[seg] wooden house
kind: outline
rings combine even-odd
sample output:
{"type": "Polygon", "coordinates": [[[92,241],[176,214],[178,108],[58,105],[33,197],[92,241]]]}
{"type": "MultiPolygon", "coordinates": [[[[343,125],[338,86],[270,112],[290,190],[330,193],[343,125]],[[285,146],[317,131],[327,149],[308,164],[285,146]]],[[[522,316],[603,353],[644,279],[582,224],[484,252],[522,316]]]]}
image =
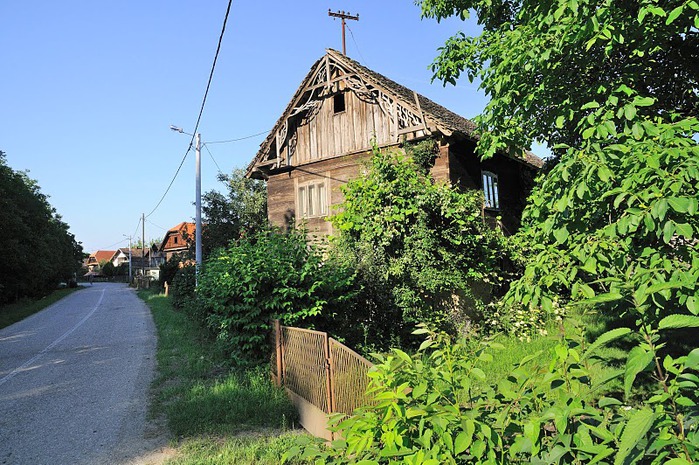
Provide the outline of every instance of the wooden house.
{"type": "Polygon", "coordinates": [[[543,161],[530,153],[517,157],[500,154],[482,162],[475,153],[476,137],[474,123],[330,48],[312,67],[247,169],[247,176],[267,180],[269,221],[283,228],[304,222],[311,233],[331,234],[332,225],[325,220],[332,206],[342,202],[343,197],[339,187],[358,174],[371,154],[372,142],[383,148],[400,148],[404,142],[432,138],[438,143],[439,152],[432,170],[433,177],[461,187],[483,189],[485,195],[484,218],[501,218],[501,225],[506,232],[513,232],[519,227],[521,214],[535,174],[543,161]]]}
{"type": "Polygon", "coordinates": [[[187,251],[190,243],[193,243],[195,238],[195,223],[189,222],[182,222],[167,231],[159,248],[160,257],[166,260],[170,260],[174,255],[183,253],[187,251]]]}

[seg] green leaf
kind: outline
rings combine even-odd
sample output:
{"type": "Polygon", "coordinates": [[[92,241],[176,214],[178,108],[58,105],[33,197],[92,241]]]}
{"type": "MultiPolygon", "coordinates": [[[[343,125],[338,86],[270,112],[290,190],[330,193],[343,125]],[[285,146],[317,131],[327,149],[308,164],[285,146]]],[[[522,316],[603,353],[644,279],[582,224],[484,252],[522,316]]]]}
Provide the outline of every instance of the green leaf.
{"type": "Polygon", "coordinates": [[[623,337],[631,332],[630,328],[623,327],[611,330],[604,333],[597,338],[584,353],[582,359],[584,359],[593,354],[598,348],[622,337],[623,337]]]}
{"type": "Polygon", "coordinates": [[[612,292],[600,294],[596,296],[582,301],[577,304],[581,305],[591,305],[609,302],[617,301],[623,298],[623,296],[617,292],[613,291],[612,292]]]}
{"type": "Polygon", "coordinates": [[[687,197],[671,197],[667,199],[669,204],[672,209],[679,213],[684,213],[688,212],[691,203],[691,199],[687,197]]]}
{"type": "Polygon", "coordinates": [[[671,11],[668,16],[666,20],[666,25],[670,24],[676,19],[680,16],[683,11],[684,7],[684,5],[680,5],[671,11]]]}
{"type": "Polygon", "coordinates": [[[676,233],[682,236],[686,239],[688,240],[692,239],[694,230],[692,226],[688,223],[676,223],[675,226],[676,233]]]}
{"type": "Polygon", "coordinates": [[[471,443],[473,438],[473,430],[469,431],[463,431],[458,434],[454,442],[454,454],[458,455],[467,450],[471,443]]]}
{"type": "Polygon", "coordinates": [[[599,408],[604,408],[611,405],[622,405],[622,402],[615,398],[607,397],[603,397],[599,399],[598,404],[599,408]]]}
{"type": "Polygon", "coordinates": [[[597,108],[600,106],[598,102],[594,101],[590,101],[582,106],[581,109],[582,110],[597,108]]]}
{"type": "Polygon", "coordinates": [[[615,458],[614,465],[623,465],[626,459],[633,450],[639,443],[650,429],[655,419],[655,414],[650,408],[644,408],[635,412],[628,420],[622,434],[619,446],[619,450],[615,458]]]}
{"type": "Polygon", "coordinates": [[[699,327],[699,316],[688,315],[674,314],[675,315],[670,315],[662,319],[659,323],[658,328],[662,330],[668,329],[691,328],[695,328],[699,327]]]}
{"type": "Polygon", "coordinates": [[[554,230],[553,234],[556,239],[557,243],[561,244],[565,243],[569,236],[569,234],[568,230],[564,227],[563,227],[556,230],[554,230]]]}
{"type": "Polygon", "coordinates": [[[644,107],[651,106],[655,103],[655,99],[651,97],[644,97],[636,96],[633,101],[634,106],[639,106],[644,107]]]}
{"type": "Polygon", "coordinates": [[[688,354],[685,363],[686,368],[696,370],[699,366],[699,348],[695,348],[688,354]]]}
{"type": "Polygon", "coordinates": [[[565,117],[563,115],[559,115],[556,119],[555,124],[558,129],[562,129],[564,125],[565,121],[565,117]]]}
{"type": "Polygon", "coordinates": [[[691,462],[690,462],[683,458],[677,457],[664,462],[664,465],[691,465],[691,462]]]}
{"type": "Polygon", "coordinates": [[[667,221],[664,226],[663,229],[663,240],[665,243],[669,243],[672,239],[674,235],[675,231],[675,223],[672,221],[667,221]]]}
{"type": "Polygon", "coordinates": [[[633,384],[638,374],[645,370],[653,361],[653,353],[649,352],[638,346],[636,346],[629,352],[625,368],[624,377],[625,394],[627,398],[629,397],[633,384]]]}

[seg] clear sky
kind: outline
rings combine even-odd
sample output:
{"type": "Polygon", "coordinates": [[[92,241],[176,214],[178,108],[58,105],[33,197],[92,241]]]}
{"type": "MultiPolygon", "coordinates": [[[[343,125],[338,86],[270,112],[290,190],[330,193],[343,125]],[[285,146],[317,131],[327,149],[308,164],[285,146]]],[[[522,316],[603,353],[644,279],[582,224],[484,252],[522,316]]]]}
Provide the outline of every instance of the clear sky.
{"type": "MultiPolygon", "coordinates": [[[[0,1],[0,150],[6,152],[9,165],[16,170],[29,170],[87,252],[126,246],[124,235],[140,234],[139,217],[152,211],[164,193],[189,145],[189,137],[169,130],[171,123],[191,133],[200,109],[228,0],[124,0],[111,2],[90,0],[0,1]]],[[[328,9],[359,13],[360,21],[348,21],[347,54],[355,60],[468,118],[481,112],[487,100],[465,77],[456,87],[431,82],[430,65],[444,41],[458,31],[477,33],[475,22],[420,20],[420,9],[410,0],[378,0],[234,1],[200,128],[203,142],[237,139],[270,130],[313,64],[329,48],[341,50],[341,22],[328,17],[328,9]]],[[[194,217],[194,154],[192,150],[164,201],[146,220],[146,240],[163,237],[166,229],[194,217]]],[[[251,162],[265,134],[235,142],[208,145],[202,152],[202,191],[224,189],[216,180],[217,164],[225,174],[251,162]]]]}

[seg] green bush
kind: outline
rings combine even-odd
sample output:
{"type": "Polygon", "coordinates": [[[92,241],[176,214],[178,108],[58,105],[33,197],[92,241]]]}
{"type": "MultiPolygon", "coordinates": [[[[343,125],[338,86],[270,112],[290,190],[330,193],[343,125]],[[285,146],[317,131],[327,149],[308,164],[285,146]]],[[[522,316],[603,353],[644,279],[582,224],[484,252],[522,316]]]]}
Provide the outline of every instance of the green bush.
{"type": "Polygon", "coordinates": [[[688,464],[699,459],[698,400],[699,347],[681,357],[663,356],[657,343],[660,332],[699,325],[699,318],[675,315],[662,320],[658,328],[635,332],[628,328],[618,328],[603,334],[592,345],[586,345],[577,329],[571,338],[562,337],[550,352],[531,354],[513,367],[506,377],[489,385],[486,374],[497,344],[475,340],[453,343],[448,337],[432,335],[413,357],[397,349],[382,359],[370,374],[372,379],[369,390],[375,404],[358,409],[350,418],[335,417],[333,430],[343,435],[328,446],[322,441],[301,437],[285,458],[301,458],[329,464],[420,464],[541,463],[688,464]],[[624,379],[624,393],[608,392],[610,378],[594,379],[591,375],[591,366],[601,347],[622,338],[638,344],[630,351],[625,367],[615,375],[624,379]],[[642,374],[650,374],[645,383],[640,382],[642,374]]]}
{"type": "Polygon", "coordinates": [[[324,259],[322,252],[318,247],[308,243],[304,231],[293,230],[285,234],[274,231],[263,231],[244,238],[215,253],[206,262],[201,273],[197,290],[197,304],[204,313],[207,326],[228,348],[234,361],[244,364],[255,364],[265,361],[271,350],[268,343],[271,319],[278,318],[286,325],[297,325],[304,321],[312,323],[313,319],[329,312],[351,298],[352,272],[331,260],[324,259]]]}
{"type": "Polygon", "coordinates": [[[171,291],[174,307],[180,309],[187,307],[193,308],[196,304],[195,300],[196,282],[196,267],[193,265],[188,265],[179,268],[173,279],[172,284],[171,291]]]}
{"type": "MultiPolygon", "coordinates": [[[[357,277],[363,293],[359,298],[363,304],[377,307],[376,315],[384,314],[393,320],[394,328],[389,338],[382,338],[383,345],[400,339],[402,347],[415,324],[426,323],[432,327],[453,332],[475,320],[481,320],[483,305],[506,290],[509,277],[503,268],[509,254],[507,243],[501,233],[488,227],[482,219],[482,192],[474,190],[464,191],[433,180],[429,173],[429,166],[434,157],[434,141],[428,141],[405,149],[407,154],[395,151],[381,151],[376,147],[366,173],[342,186],[345,200],[331,220],[340,234],[336,242],[340,251],[345,254],[358,270],[357,277]]],[[[383,333],[383,327],[369,326],[371,332],[383,333]]]]}
{"type": "Polygon", "coordinates": [[[160,265],[159,282],[160,287],[163,288],[166,282],[170,285],[173,285],[175,277],[181,266],[181,259],[176,255],[160,265]]]}

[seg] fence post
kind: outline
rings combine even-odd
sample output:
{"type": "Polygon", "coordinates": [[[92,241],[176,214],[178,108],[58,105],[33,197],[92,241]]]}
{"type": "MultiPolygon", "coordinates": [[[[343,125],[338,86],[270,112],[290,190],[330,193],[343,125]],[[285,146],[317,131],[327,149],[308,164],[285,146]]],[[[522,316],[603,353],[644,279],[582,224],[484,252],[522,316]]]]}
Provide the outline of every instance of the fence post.
{"type": "Polygon", "coordinates": [[[281,386],[283,377],[283,363],[282,356],[283,358],[282,341],[282,335],[280,321],[277,319],[274,320],[275,336],[275,345],[276,355],[277,373],[276,382],[277,386],[281,386]]]}
{"type": "Polygon", "coordinates": [[[335,412],[335,405],[333,391],[333,360],[332,360],[329,342],[329,337],[327,333],[324,333],[324,346],[326,365],[326,384],[327,400],[328,414],[335,412]]]}

